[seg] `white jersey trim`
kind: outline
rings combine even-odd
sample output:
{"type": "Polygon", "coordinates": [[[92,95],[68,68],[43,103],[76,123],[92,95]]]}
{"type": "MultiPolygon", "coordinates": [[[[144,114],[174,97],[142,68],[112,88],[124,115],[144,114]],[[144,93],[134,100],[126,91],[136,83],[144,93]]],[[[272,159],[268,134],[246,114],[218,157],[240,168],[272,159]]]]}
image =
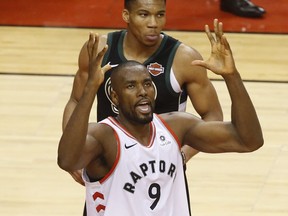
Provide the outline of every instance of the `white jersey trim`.
{"type": "Polygon", "coordinates": [[[182,92],[182,90],[175,76],[173,69],[171,67],[170,74],[170,80],[171,86],[176,93],[178,93],[182,92]]]}

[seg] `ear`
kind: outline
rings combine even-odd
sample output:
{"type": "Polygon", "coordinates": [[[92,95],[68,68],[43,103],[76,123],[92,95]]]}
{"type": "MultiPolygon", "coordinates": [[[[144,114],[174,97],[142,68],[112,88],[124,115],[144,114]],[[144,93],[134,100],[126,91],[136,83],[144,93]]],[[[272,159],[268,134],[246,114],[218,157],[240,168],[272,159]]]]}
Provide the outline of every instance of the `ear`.
{"type": "Polygon", "coordinates": [[[124,21],[125,22],[128,24],[129,22],[129,11],[127,9],[123,9],[122,14],[122,18],[124,21]]]}
{"type": "Polygon", "coordinates": [[[119,102],[118,97],[116,93],[113,89],[111,89],[110,96],[111,99],[113,103],[117,108],[119,104],[119,102]]]}

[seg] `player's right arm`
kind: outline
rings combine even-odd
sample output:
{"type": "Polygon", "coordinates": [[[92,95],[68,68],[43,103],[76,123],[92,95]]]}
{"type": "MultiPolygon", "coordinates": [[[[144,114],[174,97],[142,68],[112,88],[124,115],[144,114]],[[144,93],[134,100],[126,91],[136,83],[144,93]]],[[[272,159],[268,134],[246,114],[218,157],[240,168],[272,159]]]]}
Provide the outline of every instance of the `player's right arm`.
{"type": "MultiPolygon", "coordinates": [[[[78,69],[76,74],[75,75],[72,88],[71,94],[69,99],[65,107],[63,115],[62,124],[62,129],[63,131],[66,126],[66,125],[72,114],[82,95],[87,81],[88,80],[89,60],[87,48],[87,42],[86,42],[81,49],[79,54],[78,61],[78,69]]],[[[103,49],[106,44],[107,40],[107,36],[105,35],[101,35],[103,36],[99,36],[99,40],[98,53],[103,49]]]]}
{"type": "MultiPolygon", "coordinates": [[[[89,62],[89,58],[87,48],[87,41],[82,47],[79,54],[78,61],[78,69],[76,74],[75,75],[72,88],[71,94],[69,99],[64,109],[63,117],[62,122],[62,130],[63,132],[70,118],[80,99],[83,94],[88,78],[89,62]]],[[[77,170],[79,171],[69,172],[69,173],[75,181],[82,185],[84,185],[82,178],[81,170],[77,170]]],[[[98,52],[105,46],[106,42],[106,36],[101,36],[100,39],[98,48],[98,52]]]]}
{"type": "Polygon", "coordinates": [[[79,55],[78,60],[78,70],[74,78],[71,94],[69,99],[64,109],[63,117],[62,122],[62,131],[66,127],[67,123],[71,116],[81,97],[83,93],[88,77],[88,59],[87,44],[85,43],[82,48],[79,55]]]}

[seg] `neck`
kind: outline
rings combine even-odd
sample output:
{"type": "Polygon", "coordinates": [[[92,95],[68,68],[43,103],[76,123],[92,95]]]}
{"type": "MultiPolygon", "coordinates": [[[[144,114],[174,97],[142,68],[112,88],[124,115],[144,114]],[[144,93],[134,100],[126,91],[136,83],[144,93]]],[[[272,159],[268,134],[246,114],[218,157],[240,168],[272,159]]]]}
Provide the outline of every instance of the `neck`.
{"type": "Polygon", "coordinates": [[[140,123],[134,123],[125,119],[124,119],[119,116],[115,118],[123,128],[128,132],[140,143],[145,146],[149,145],[150,140],[151,128],[151,124],[149,123],[144,124],[140,123]]]}
{"type": "Polygon", "coordinates": [[[162,41],[162,36],[158,41],[158,42],[153,45],[150,45],[150,46],[143,43],[139,42],[140,41],[131,34],[132,33],[127,32],[124,38],[123,45],[123,49],[124,55],[127,60],[135,60],[141,63],[143,63],[153,54],[154,54],[159,47],[162,41]]]}

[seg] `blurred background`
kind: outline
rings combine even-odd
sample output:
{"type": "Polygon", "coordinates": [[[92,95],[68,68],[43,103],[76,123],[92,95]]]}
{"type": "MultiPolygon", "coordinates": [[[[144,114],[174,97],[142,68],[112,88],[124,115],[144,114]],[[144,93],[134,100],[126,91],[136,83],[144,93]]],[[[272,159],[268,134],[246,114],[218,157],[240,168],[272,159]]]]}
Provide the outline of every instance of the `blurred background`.
{"type": "MultiPolygon", "coordinates": [[[[122,1],[118,0],[0,0],[0,175],[0,215],[21,216],[51,215],[56,216],[82,216],[84,201],[84,188],[75,182],[70,175],[59,168],[56,163],[58,142],[61,135],[61,125],[63,109],[70,95],[74,75],[77,70],[78,54],[90,31],[104,34],[117,29],[126,28],[121,18],[122,1]]],[[[241,17],[220,10],[220,0],[167,0],[167,19],[166,32],[198,50],[206,60],[210,54],[210,44],[204,32],[204,24],[212,25],[214,17],[223,22],[225,32],[233,51],[237,67],[241,74],[247,89],[255,105],[263,128],[265,143],[261,149],[250,154],[220,154],[216,155],[200,153],[188,163],[187,171],[193,215],[202,216],[288,216],[288,149],[287,145],[288,129],[288,55],[288,24],[286,19],[288,10],[287,0],[254,0],[253,3],[262,6],[267,12],[263,17],[257,19],[241,17]]],[[[225,120],[230,120],[230,100],[225,84],[222,79],[209,73],[211,80],[217,91],[224,113],[225,120]]],[[[91,114],[91,122],[96,120],[96,108],[91,114]]],[[[192,105],[188,104],[187,112],[195,113],[192,105]]]]}

